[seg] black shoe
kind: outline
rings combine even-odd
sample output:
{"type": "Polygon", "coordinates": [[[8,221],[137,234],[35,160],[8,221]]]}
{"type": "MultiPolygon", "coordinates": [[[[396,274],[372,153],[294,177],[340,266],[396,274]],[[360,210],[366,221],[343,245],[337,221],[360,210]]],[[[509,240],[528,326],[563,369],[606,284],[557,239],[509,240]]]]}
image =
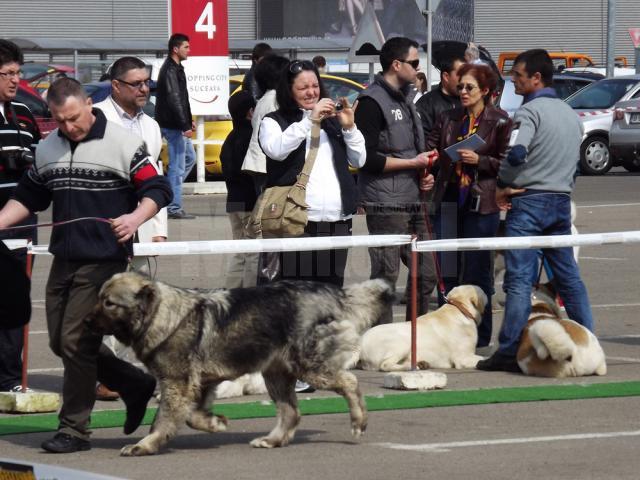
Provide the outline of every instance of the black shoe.
{"type": "Polygon", "coordinates": [[[79,451],[87,451],[91,449],[91,445],[89,441],[64,433],[58,433],[52,438],[41,443],[41,447],[45,450],[52,453],[71,453],[79,451]]]}
{"type": "Polygon", "coordinates": [[[145,378],[141,379],[141,383],[134,390],[127,392],[119,392],[127,410],[126,419],[124,426],[124,433],[128,435],[134,432],[140,425],[145,415],[147,404],[153,395],[156,387],[156,381],[154,377],[145,373],[145,378]]]}
{"type": "Polygon", "coordinates": [[[197,217],[194,215],[186,213],[184,210],[179,210],[172,212],[168,212],[168,218],[173,219],[194,219],[197,217]]]}
{"type": "Polygon", "coordinates": [[[307,383],[303,381],[299,380],[296,380],[295,391],[297,393],[310,393],[315,392],[315,388],[307,383]]]}
{"type": "Polygon", "coordinates": [[[492,356],[484,360],[479,361],[476,366],[477,369],[487,371],[501,371],[517,373],[521,373],[521,370],[514,356],[505,355],[498,352],[495,352],[492,356]]]}

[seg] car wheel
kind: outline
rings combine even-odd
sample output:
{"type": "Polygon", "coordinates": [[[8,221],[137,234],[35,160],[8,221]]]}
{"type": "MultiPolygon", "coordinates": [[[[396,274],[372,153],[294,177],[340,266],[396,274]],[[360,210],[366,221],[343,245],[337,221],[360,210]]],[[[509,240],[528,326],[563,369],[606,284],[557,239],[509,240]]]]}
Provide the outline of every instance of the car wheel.
{"type": "Polygon", "coordinates": [[[586,139],[582,144],[580,150],[580,165],[582,174],[591,175],[603,175],[611,169],[612,165],[612,160],[609,149],[607,138],[602,136],[594,136],[586,139]]]}

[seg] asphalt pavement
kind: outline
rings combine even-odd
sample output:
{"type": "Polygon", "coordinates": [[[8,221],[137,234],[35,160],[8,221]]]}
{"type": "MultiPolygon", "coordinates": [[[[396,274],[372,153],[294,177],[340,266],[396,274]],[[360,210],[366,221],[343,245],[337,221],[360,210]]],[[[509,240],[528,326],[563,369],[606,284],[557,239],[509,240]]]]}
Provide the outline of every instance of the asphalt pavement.
{"type": "MultiPolygon", "coordinates": [[[[625,396],[595,395],[598,384],[606,384],[610,392],[631,385],[636,392],[640,373],[640,343],[638,283],[640,268],[640,244],[581,248],[580,267],[588,289],[596,321],[596,330],[606,354],[609,370],[606,376],[569,379],[542,379],[507,373],[469,370],[445,370],[449,381],[444,391],[425,394],[426,403],[446,393],[456,397],[451,403],[438,407],[385,409],[370,412],[369,429],[359,442],[351,438],[347,413],[304,415],[295,439],[288,447],[272,450],[251,449],[248,442],[271,429],[274,418],[233,419],[227,432],[207,435],[184,428],[160,455],[144,458],[121,458],[118,449],[141,438],[150,428],[145,425],[130,437],[123,436],[120,428],[95,428],[91,451],[64,455],[45,454],[38,446],[51,432],[3,435],[0,422],[0,457],[60,466],[132,479],[209,478],[247,479],[264,478],[299,479],[353,478],[358,479],[420,478],[533,479],[543,478],[566,479],[637,479],[640,475],[640,421],[638,414],[640,399],[634,392],[625,396]],[[575,386],[583,387],[585,395],[558,395],[563,400],[547,400],[539,391],[575,392],[575,386]],[[515,392],[517,400],[508,400],[506,394],[515,392]],[[481,401],[464,402],[469,395],[481,401]]],[[[637,176],[617,170],[603,177],[579,177],[574,199],[578,207],[576,225],[581,233],[640,230],[640,195],[637,176]]],[[[51,258],[40,256],[35,261],[32,296],[34,308],[30,337],[30,387],[60,392],[62,364],[48,349],[44,311],[44,289],[51,258]]],[[[230,239],[230,227],[224,211],[224,195],[186,196],[184,209],[199,216],[196,220],[170,220],[170,240],[230,239]]],[[[158,278],[179,286],[209,288],[222,286],[227,261],[223,255],[162,257],[151,264],[158,278]]],[[[355,371],[371,406],[403,393],[382,389],[383,373],[355,371]]],[[[347,283],[365,280],[370,272],[366,249],[353,249],[348,256],[347,283]]],[[[325,391],[299,395],[302,404],[336,396],[325,391]]],[[[265,396],[244,396],[223,403],[268,402],[265,396]]],[[[123,408],[120,402],[97,402],[95,412],[123,408]]],[[[366,234],[363,216],[354,220],[354,234],[366,234]]],[[[494,338],[499,328],[502,312],[497,308],[494,317],[494,338]]],[[[395,306],[396,321],[404,320],[404,305],[395,306]]],[[[15,416],[0,413],[0,421],[8,421],[15,416]]],[[[42,231],[40,243],[47,243],[48,231],[42,231]]],[[[400,290],[406,283],[405,271],[399,283],[400,290]]]]}

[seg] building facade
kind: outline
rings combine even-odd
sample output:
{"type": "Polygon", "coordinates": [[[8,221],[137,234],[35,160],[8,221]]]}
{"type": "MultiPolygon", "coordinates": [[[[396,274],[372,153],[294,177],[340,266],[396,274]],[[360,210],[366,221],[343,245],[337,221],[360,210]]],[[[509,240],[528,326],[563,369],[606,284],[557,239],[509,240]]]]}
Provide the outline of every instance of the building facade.
{"type": "MultiPolygon", "coordinates": [[[[604,63],[606,52],[607,0],[442,0],[452,12],[458,14],[463,10],[473,17],[470,33],[476,42],[484,46],[496,57],[501,51],[526,49],[536,47],[562,51],[575,51],[591,55],[597,63],[604,63]]],[[[4,38],[20,37],[129,40],[166,39],[168,34],[168,0],[1,0],[2,34],[4,38]]],[[[292,16],[293,0],[228,0],[230,42],[243,41],[242,45],[282,30],[294,32],[295,37],[316,31],[319,17],[323,19],[322,25],[329,29],[341,28],[342,34],[348,34],[348,26],[338,25],[333,19],[345,14],[345,0],[299,0],[308,3],[307,11],[311,28],[305,29],[303,25],[282,25],[288,22],[302,22],[306,16],[292,16]]],[[[625,55],[631,63],[635,54],[627,28],[640,27],[640,0],[617,0],[616,23],[616,55],[625,55]]],[[[371,0],[378,10],[390,6],[401,6],[404,0],[371,0]]],[[[446,36],[446,26],[434,25],[435,36],[446,36]]],[[[460,31],[465,25],[458,25],[455,30],[460,31]]]]}

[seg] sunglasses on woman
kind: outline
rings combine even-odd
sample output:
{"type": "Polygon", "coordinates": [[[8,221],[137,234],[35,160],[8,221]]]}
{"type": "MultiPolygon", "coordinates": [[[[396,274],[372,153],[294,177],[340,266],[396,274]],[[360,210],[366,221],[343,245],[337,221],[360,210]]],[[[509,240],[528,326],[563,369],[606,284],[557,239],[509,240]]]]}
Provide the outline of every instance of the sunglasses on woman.
{"type": "Polygon", "coordinates": [[[314,71],[314,65],[311,61],[305,60],[296,60],[291,62],[289,66],[289,72],[295,75],[299,74],[302,70],[309,70],[314,71]]]}
{"type": "Polygon", "coordinates": [[[459,84],[456,86],[456,90],[459,92],[463,92],[461,91],[465,90],[469,93],[470,93],[475,89],[479,87],[477,85],[469,84],[459,84]]]}

